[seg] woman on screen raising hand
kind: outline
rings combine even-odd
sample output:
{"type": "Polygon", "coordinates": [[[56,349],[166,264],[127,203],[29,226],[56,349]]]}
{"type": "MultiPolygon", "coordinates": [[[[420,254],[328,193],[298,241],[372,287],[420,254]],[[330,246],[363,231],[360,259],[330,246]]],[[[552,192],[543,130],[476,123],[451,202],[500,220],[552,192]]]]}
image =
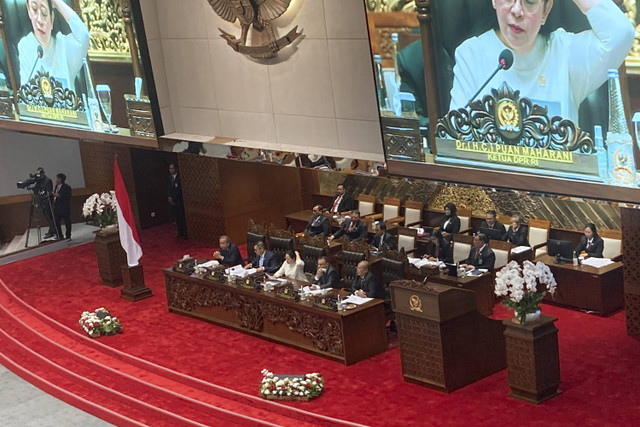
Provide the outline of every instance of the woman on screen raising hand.
{"type": "Polygon", "coordinates": [[[451,109],[462,108],[496,68],[500,53],[505,49],[510,49],[515,57],[511,69],[499,71],[476,99],[491,93],[492,88],[496,89],[505,81],[513,90],[520,90],[520,95],[549,108],[548,116],[558,115],[578,122],[578,106],[588,95],[606,81],[608,69],[619,67],[630,50],[634,39],[634,27],[612,0],[572,0],[589,21],[591,29],[578,33],[570,33],[561,28],[552,31],[544,26],[555,0],[491,0],[497,16],[497,26],[478,36],[467,39],[456,49],[453,86],[451,90],[451,109]]]}
{"type": "Polygon", "coordinates": [[[74,89],[74,81],[82,66],[82,59],[86,57],[89,45],[90,34],[83,22],[73,9],[62,0],[26,0],[26,7],[33,31],[23,37],[18,44],[18,54],[20,66],[20,85],[26,84],[30,78],[40,70],[48,71],[50,76],[61,82],[64,88],[74,89]],[[54,8],[58,10],[63,19],[67,22],[71,30],[70,34],[64,35],[60,32],[52,33],[55,19],[54,8]]]}

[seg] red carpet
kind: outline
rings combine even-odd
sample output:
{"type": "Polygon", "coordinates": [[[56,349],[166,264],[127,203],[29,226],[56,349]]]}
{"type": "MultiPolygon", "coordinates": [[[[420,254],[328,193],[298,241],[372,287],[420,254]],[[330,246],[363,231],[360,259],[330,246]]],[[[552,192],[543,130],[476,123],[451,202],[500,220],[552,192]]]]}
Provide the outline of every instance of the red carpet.
{"type": "MultiPolygon", "coordinates": [[[[290,425],[331,424],[316,414],[368,425],[493,425],[498,422],[522,425],[542,424],[621,425],[635,424],[640,405],[635,391],[640,383],[640,372],[637,368],[640,342],[627,336],[623,311],[604,318],[547,305],[543,305],[543,312],[558,317],[562,386],[562,394],[539,406],[530,405],[507,397],[506,370],[448,395],[403,382],[398,348],[348,367],[295,350],[202,322],[168,313],[161,270],[186,253],[198,257],[210,256],[212,248],[172,238],[173,227],[160,227],[141,232],[145,278],[155,297],[135,303],[120,299],[118,290],[100,285],[93,244],[80,246],[0,268],[0,278],[15,295],[37,310],[33,312],[0,288],[0,354],[7,358],[0,361],[7,366],[12,360],[25,367],[42,381],[36,385],[65,400],[80,405],[45,384],[42,379],[82,397],[85,411],[96,413],[95,401],[116,413],[127,414],[130,420],[108,419],[108,414],[97,414],[118,425],[132,425],[136,422],[152,425],[248,425],[262,420],[271,424],[290,425]],[[286,373],[320,372],[325,376],[326,390],[324,395],[312,402],[277,405],[256,398],[263,368],[286,373]],[[91,341],[81,336],[78,321],[82,311],[101,307],[108,307],[124,324],[124,333],[91,341]],[[97,384],[114,391],[107,403],[97,384]],[[10,338],[16,336],[25,347],[38,349],[39,358],[10,338]],[[118,351],[152,362],[137,361],[118,351]],[[51,319],[39,318],[38,310],[51,319]],[[181,374],[204,380],[198,382],[181,374]]],[[[508,315],[503,309],[496,307],[496,313],[508,315]]]]}

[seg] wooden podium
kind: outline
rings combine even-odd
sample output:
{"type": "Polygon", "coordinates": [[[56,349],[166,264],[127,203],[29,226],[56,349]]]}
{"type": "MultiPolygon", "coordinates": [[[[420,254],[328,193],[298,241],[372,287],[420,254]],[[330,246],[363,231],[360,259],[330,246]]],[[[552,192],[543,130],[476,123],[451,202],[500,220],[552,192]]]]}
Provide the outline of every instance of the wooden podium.
{"type": "Polygon", "coordinates": [[[471,291],[438,284],[423,285],[418,282],[406,280],[390,282],[393,309],[396,313],[402,367],[405,380],[448,393],[506,368],[504,326],[501,321],[488,319],[477,311],[476,294],[471,291]]]}

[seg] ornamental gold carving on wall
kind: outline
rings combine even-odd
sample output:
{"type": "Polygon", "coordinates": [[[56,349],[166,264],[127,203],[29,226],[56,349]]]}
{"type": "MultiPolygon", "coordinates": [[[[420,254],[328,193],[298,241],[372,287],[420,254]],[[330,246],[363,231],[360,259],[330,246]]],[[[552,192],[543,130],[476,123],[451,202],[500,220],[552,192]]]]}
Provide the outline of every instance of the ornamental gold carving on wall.
{"type": "Polygon", "coordinates": [[[90,35],[90,39],[89,54],[93,57],[108,57],[122,59],[130,59],[130,46],[127,37],[121,2],[124,2],[128,8],[128,0],[79,0],[79,4],[81,11],[81,16],[89,31],[90,35]]]}
{"type": "Polygon", "coordinates": [[[463,207],[474,210],[472,215],[483,216],[487,210],[496,210],[496,206],[481,187],[464,187],[442,186],[436,195],[429,200],[428,207],[435,210],[442,210],[446,203],[451,202],[455,204],[458,208],[463,207]]]}
{"type": "Polygon", "coordinates": [[[208,2],[217,15],[227,21],[232,23],[239,21],[241,28],[241,34],[239,38],[219,28],[221,35],[235,51],[256,59],[266,59],[275,57],[280,50],[289,45],[299,37],[303,32],[297,33],[297,25],[284,36],[277,39],[271,23],[285,13],[290,4],[291,0],[208,0],[208,2]],[[252,45],[247,45],[248,31],[252,27],[254,31],[252,35],[252,45]]]}

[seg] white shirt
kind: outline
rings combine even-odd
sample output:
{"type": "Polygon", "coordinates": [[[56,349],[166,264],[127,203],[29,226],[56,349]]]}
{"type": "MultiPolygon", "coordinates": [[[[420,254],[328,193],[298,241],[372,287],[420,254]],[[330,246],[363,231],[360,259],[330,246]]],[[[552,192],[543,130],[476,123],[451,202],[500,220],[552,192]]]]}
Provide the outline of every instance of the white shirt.
{"type": "Polygon", "coordinates": [[[280,268],[274,275],[277,277],[285,276],[287,278],[293,280],[298,280],[308,282],[306,275],[304,273],[304,266],[305,264],[303,260],[299,259],[294,263],[290,264],[285,260],[280,268]]]}
{"type": "MultiPolygon", "coordinates": [[[[514,53],[514,64],[509,70],[498,72],[476,99],[480,99],[505,82],[514,90],[520,90],[520,96],[529,97],[535,102],[549,107],[549,116],[559,115],[578,123],[578,106],[587,96],[607,80],[607,70],[620,66],[631,48],[634,38],[634,27],[612,0],[602,0],[585,13],[592,29],[575,34],[560,28],[551,33],[548,41],[542,36],[538,35],[535,46],[531,52],[524,54],[514,53]]],[[[506,48],[492,28],[479,36],[469,38],[456,49],[453,86],[451,90],[450,109],[463,108],[474,94],[497,67],[499,54],[506,48]]]]}
{"type": "MultiPolygon", "coordinates": [[[[60,31],[51,37],[51,41],[48,47],[43,48],[43,56],[38,62],[34,70],[33,75],[42,70],[49,72],[50,76],[61,82],[63,87],[75,90],[74,85],[75,78],[82,67],[82,59],[86,57],[88,50],[90,36],[84,22],[74,13],[68,22],[71,32],[64,36],[60,31]]],[[[32,31],[18,42],[18,55],[20,66],[20,85],[27,83],[32,69],[38,56],[37,51],[39,44],[32,31]]]]}

